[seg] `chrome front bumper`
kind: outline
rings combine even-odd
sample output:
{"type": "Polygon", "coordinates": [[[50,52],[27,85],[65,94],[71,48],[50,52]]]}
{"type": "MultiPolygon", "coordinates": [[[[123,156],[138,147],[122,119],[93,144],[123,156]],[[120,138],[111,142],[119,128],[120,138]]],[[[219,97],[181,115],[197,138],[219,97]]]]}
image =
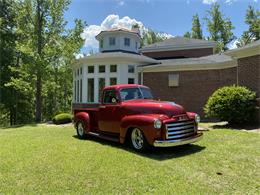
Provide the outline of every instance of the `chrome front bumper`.
{"type": "Polygon", "coordinates": [[[174,140],[155,140],[153,144],[153,146],[158,147],[169,147],[174,146],[183,145],[195,142],[200,140],[201,138],[202,140],[203,135],[202,133],[198,133],[197,135],[184,139],[174,140]]]}

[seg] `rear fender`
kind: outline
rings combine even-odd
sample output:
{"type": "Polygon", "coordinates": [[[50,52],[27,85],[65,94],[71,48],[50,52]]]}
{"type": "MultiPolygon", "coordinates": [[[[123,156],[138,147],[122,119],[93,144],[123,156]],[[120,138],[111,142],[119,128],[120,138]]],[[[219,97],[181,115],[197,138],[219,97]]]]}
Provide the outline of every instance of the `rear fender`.
{"type": "Polygon", "coordinates": [[[85,129],[84,127],[85,132],[89,132],[91,128],[90,125],[90,121],[89,114],[85,112],[80,112],[76,114],[74,118],[74,126],[75,124],[76,126],[77,122],[81,121],[85,124],[84,125],[85,129]]]}

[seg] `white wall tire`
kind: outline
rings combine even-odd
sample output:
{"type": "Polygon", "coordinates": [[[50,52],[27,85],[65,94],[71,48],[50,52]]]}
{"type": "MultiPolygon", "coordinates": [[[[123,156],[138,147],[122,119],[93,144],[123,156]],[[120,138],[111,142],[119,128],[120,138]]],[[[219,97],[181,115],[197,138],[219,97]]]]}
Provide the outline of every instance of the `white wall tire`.
{"type": "Polygon", "coordinates": [[[85,126],[83,122],[84,121],[80,121],[78,122],[77,122],[76,126],[77,136],[81,139],[82,139],[86,138],[85,127],[85,126]]]}

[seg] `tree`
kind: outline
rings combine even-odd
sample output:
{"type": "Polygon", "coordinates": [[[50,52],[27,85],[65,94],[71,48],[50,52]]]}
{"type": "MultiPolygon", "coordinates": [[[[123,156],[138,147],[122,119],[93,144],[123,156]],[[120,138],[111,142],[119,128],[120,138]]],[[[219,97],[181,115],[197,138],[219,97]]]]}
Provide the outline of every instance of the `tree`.
{"type": "MultiPolygon", "coordinates": [[[[16,91],[15,90],[5,86],[6,83],[10,81],[10,77],[14,74],[10,72],[10,68],[15,66],[19,60],[16,54],[17,54],[15,46],[15,42],[17,37],[16,33],[14,29],[16,28],[15,21],[15,11],[14,6],[15,2],[10,0],[1,0],[0,3],[0,110],[0,117],[4,116],[9,116],[9,120],[12,125],[16,123],[15,119],[16,107],[16,103],[15,99],[16,95],[16,91]]],[[[6,117],[4,117],[3,120],[6,120],[6,117]]]]}
{"type": "Polygon", "coordinates": [[[192,23],[192,28],[191,37],[195,39],[202,39],[202,37],[203,39],[201,26],[198,14],[197,14],[193,16],[192,23]]]}
{"type": "Polygon", "coordinates": [[[216,3],[212,5],[211,9],[207,11],[208,15],[205,19],[207,23],[207,29],[210,35],[208,38],[210,40],[216,41],[218,43],[216,51],[218,52],[229,49],[228,48],[227,46],[233,39],[234,41],[235,36],[234,36],[232,31],[234,28],[229,18],[227,18],[221,13],[219,4],[216,3]]]}
{"type": "Polygon", "coordinates": [[[183,36],[183,37],[190,38],[191,38],[191,35],[189,31],[187,31],[183,36]]]}
{"type": "Polygon", "coordinates": [[[168,36],[164,33],[155,32],[154,30],[150,29],[145,29],[143,32],[142,36],[141,34],[142,39],[141,40],[141,44],[142,46],[151,44],[162,41],[168,39],[168,36]]]}
{"type": "Polygon", "coordinates": [[[16,30],[19,34],[19,38],[17,41],[17,49],[26,57],[22,58],[21,66],[16,69],[17,77],[11,77],[11,81],[7,85],[11,87],[20,89],[24,86],[33,86],[29,90],[30,94],[34,93],[31,100],[31,105],[35,105],[35,121],[38,122],[42,121],[42,118],[50,118],[48,115],[54,112],[54,109],[59,109],[64,103],[64,101],[70,101],[71,94],[68,93],[71,89],[68,83],[72,83],[72,77],[70,65],[74,59],[74,54],[78,52],[83,45],[83,41],[80,37],[84,27],[84,23],[80,20],[75,20],[75,27],[72,29],[66,29],[65,27],[67,23],[64,19],[64,11],[68,8],[69,2],[68,0],[25,0],[18,3],[16,9],[18,13],[16,18],[17,24],[16,30]],[[50,113],[46,111],[51,106],[50,113]],[[45,115],[42,116],[43,110],[45,115]]]}
{"type": "Polygon", "coordinates": [[[240,47],[241,47],[252,42],[260,39],[260,12],[257,8],[256,10],[251,6],[249,4],[249,6],[246,13],[245,23],[249,26],[248,30],[244,31],[242,35],[238,40],[237,46],[240,47]]]}

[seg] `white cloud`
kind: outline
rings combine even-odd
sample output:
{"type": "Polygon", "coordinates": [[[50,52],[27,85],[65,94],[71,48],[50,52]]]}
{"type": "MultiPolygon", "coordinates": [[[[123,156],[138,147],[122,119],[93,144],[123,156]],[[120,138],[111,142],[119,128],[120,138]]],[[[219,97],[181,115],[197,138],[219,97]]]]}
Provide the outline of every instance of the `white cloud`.
{"type": "Polygon", "coordinates": [[[203,0],[202,3],[207,4],[212,4],[217,2],[217,0],[203,0]]]}
{"type": "Polygon", "coordinates": [[[230,49],[236,49],[237,47],[236,43],[237,44],[239,42],[238,39],[233,40],[230,44],[229,42],[228,47],[230,49]]]}
{"type": "MultiPolygon", "coordinates": [[[[202,3],[206,4],[210,4],[208,5],[213,4],[217,2],[221,0],[202,0],[202,3]]],[[[237,1],[238,0],[222,0],[223,2],[229,5],[230,5],[237,1]]],[[[256,1],[258,0],[253,0],[256,1]]]]}
{"type": "Polygon", "coordinates": [[[119,6],[123,6],[125,3],[125,1],[123,0],[115,0],[116,2],[119,6]]]}
{"type": "MultiPolygon", "coordinates": [[[[138,24],[140,28],[140,33],[142,34],[143,32],[148,30],[141,21],[137,21],[136,19],[125,16],[121,18],[118,15],[113,14],[109,15],[104,19],[100,25],[90,25],[86,27],[81,35],[81,36],[85,41],[83,46],[89,50],[92,50],[97,51],[98,49],[98,42],[95,37],[97,35],[103,30],[105,30],[113,28],[125,28],[130,30],[134,24],[138,24]]],[[[173,37],[173,36],[167,33],[159,33],[159,36],[167,37],[168,38],[173,37]]]]}
{"type": "Polygon", "coordinates": [[[225,0],[225,3],[229,5],[230,5],[237,1],[238,0],[225,0]]]}
{"type": "Polygon", "coordinates": [[[139,25],[141,29],[145,27],[144,26],[142,22],[138,21],[127,16],[121,18],[120,19],[118,15],[111,14],[106,17],[100,25],[90,25],[86,27],[81,35],[81,36],[85,41],[85,42],[84,46],[88,48],[97,49],[98,47],[98,42],[95,37],[98,34],[103,30],[105,30],[113,28],[122,28],[131,29],[132,25],[137,24],[139,25]]]}
{"type": "Polygon", "coordinates": [[[77,53],[79,54],[74,54],[75,58],[78,59],[83,58],[85,56],[81,53],[77,53]]]}

